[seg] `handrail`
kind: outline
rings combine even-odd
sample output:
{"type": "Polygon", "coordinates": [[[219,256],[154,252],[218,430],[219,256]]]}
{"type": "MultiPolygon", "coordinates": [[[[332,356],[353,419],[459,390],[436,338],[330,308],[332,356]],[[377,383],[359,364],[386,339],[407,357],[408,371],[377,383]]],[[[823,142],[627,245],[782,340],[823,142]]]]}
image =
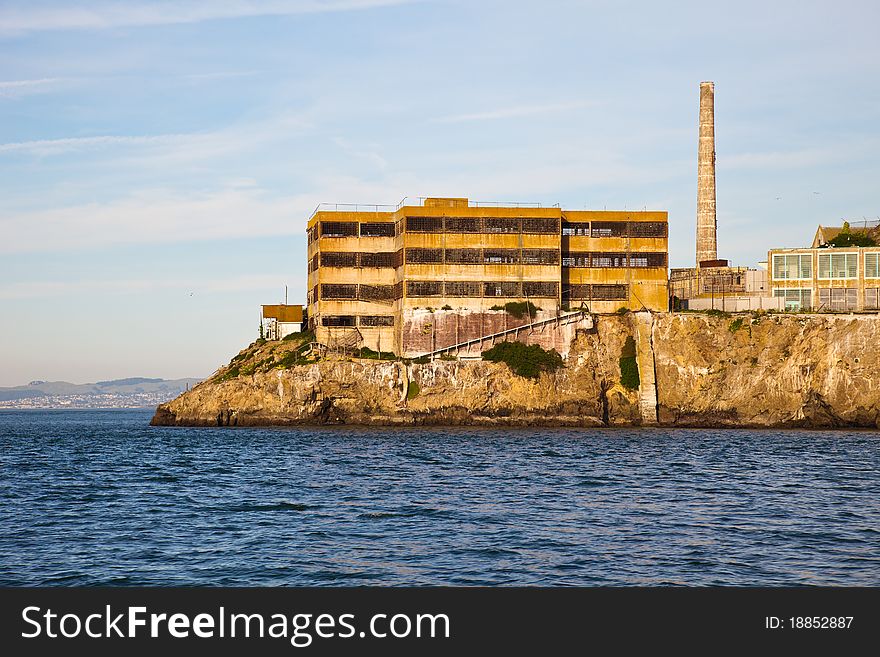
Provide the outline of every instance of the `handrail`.
{"type": "MultiPolygon", "coordinates": [[[[419,207],[424,206],[425,200],[432,197],[405,197],[396,204],[372,204],[350,203],[318,203],[309,218],[309,222],[318,212],[397,212],[404,206],[419,207]]],[[[468,200],[468,207],[499,207],[532,208],[536,209],[545,208],[562,208],[559,203],[547,205],[537,202],[478,201],[468,200]]]]}
{"type": "Polygon", "coordinates": [[[432,358],[451,351],[457,351],[467,347],[513,333],[517,333],[522,330],[529,329],[574,318],[578,316],[590,315],[589,311],[585,309],[579,309],[568,313],[536,321],[531,323],[514,327],[498,332],[486,335],[422,354],[418,358],[432,358]]]}

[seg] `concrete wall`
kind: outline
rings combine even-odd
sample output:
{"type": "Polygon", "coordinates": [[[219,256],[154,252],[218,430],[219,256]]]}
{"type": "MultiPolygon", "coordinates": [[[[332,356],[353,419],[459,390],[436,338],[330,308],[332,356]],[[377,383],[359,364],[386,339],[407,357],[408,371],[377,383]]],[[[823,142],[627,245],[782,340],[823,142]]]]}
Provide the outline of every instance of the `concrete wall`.
{"type": "Polygon", "coordinates": [[[713,299],[704,297],[687,300],[687,310],[707,310],[714,309],[726,312],[740,312],[756,310],[764,310],[785,311],[784,299],[773,297],[731,297],[717,297],[713,299]]]}

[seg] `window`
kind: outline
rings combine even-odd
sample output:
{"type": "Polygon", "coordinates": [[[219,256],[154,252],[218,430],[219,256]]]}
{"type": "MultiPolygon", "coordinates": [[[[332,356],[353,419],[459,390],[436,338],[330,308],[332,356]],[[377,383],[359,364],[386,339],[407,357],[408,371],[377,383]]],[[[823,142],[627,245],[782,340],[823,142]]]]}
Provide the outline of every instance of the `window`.
{"type": "Polygon", "coordinates": [[[786,310],[798,310],[811,308],[812,304],[812,289],[808,288],[804,289],[777,289],[774,289],[774,297],[780,297],[785,299],[785,304],[786,310]]]}
{"type": "Polygon", "coordinates": [[[481,222],[479,218],[475,217],[446,217],[446,231],[454,233],[479,233],[481,229],[481,222]]]}
{"type": "Polygon", "coordinates": [[[483,284],[484,292],[483,296],[488,297],[521,297],[521,287],[519,282],[488,282],[483,284]]]}
{"type": "Polygon", "coordinates": [[[426,232],[430,233],[443,231],[443,217],[406,217],[406,232],[426,232]]]}
{"type": "Polygon", "coordinates": [[[667,236],[667,223],[663,222],[630,222],[628,228],[628,235],[631,237],[643,237],[662,238],[667,236]]]}
{"type": "Polygon", "coordinates": [[[626,300],[628,297],[628,286],[625,284],[575,284],[563,288],[563,302],[568,303],[577,300],[595,300],[599,301],[616,300],[626,300]]]}
{"type": "Polygon", "coordinates": [[[358,224],[354,222],[320,222],[321,237],[358,237],[358,224]]]}
{"type": "Polygon", "coordinates": [[[330,327],[354,327],[356,323],[356,316],[322,316],[322,325],[330,327]]]}
{"type": "Polygon", "coordinates": [[[558,284],[555,282],[523,282],[523,295],[527,297],[556,297],[558,294],[558,284]]]}
{"type": "Polygon", "coordinates": [[[593,222],[592,224],[591,237],[624,237],[627,233],[627,222],[593,222]]]}
{"type": "Polygon", "coordinates": [[[491,217],[486,217],[483,221],[483,231],[486,233],[520,233],[520,220],[517,218],[491,217]]]}
{"type": "Polygon", "coordinates": [[[590,224],[587,222],[564,222],[562,225],[562,236],[590,236],[590,224]]]}
{"type": "Polygon", "coordinates": [[[320,264],[325,267],[357,267],[357,253],[353,252],[322,252],[320,255],[320,264]]]}
{"type": "Polygon", "coordinates": [[[443,249],[437,249],[407,248],[405,252],[406,263],[409,264],[443,263],[443,249]]]}
{"type": "Polygon", "coordinates": [[[359,284],[358,299],[362,301],[376,301],[381,302],[385,301],[389,302],[395,300],[395,290],[393,285],[375,285],[359,284]]]}
{"type": "Polygon", "coordinates": [[[818,278],[823,279],[848,278],[857,278],[858,274],[858,253],[820,253],[818,256],[818,278]]]}
{"type": "Polygon", "coordinates": [[[441,296],[443,284],[441,282],[425,281],[407,281],[407,296],[410,297],[437,296],[441,296]]]}
{"type": "Polygon", "coordinates": [[[875,310],[880,309],[880,288],[865,288],[865,310],[875,310]]]}
{"type": "Polygon", "coordinates": [[[394,326],[394,316],[388,315],[367,315],[358,317],[360,326],[367,327],[394,326]]]}
{"type": "Polygon", "coordinates": [[[395,224],[391,222],[383,222],[381,223],[362,223],[360,226],[360,233],[361,237],[395,237],[395,224]]]}
{"type": "Polygon", "coordinates": [[[483,254],[483,264],[516,264],[520,262],[520,251],[517,249],[484,249],[483,254]]]}
{"type": "Polygon", "coordinates": [[[630,253],[629,266],[635,268],[645,268],[666,267],[666,253],[630,253]]]}
{"type": "Polygon", "coordinates": [[[365,252],[360,254],[360,266],[363,267],[390,268],[394,268],[396,253],[394,252],[365,252]]]}
{"type": "Polygon", "coordinates": [[[562,257],[562,265],[565,267],[590,267],[590,254],[587,252],[569,252],[562,257]]]}
{"type": "Polygon", "coordinates": [[[819,288],[819,308],[824,310],[845,311],[852,311],[858,309],[858,290],[855,288],[819,288]]]}
{"type": "Polygon", "coordinates": [[[559,234],[559,223],[557,218],[522,218],[522,232],[528,234],[559,234]]]}
{"type": "Polygon", "coordinates": [[[452,264],[478,264],[482,263],[482,254],[480,249],[447,249],[445,252],[445,262],[452,264]]]}
{"type": "Polygon", "coordinates": [[[326,299],[356,299],[358,294],[358,284],[321,284],[321,298],[326,299]]]}
{"type": "Polygon", "coordinates": [[[523,249],[522,254],[522,260],[524,264],[549,265],[555,265],[559,264],[559,251],[547,249],[523,249]]]}
{"type": "Polygon", "coordinates": [[[628,285],[609,285],[593,284],[591,288],[592,299],[597,300],[624,300],[628,298],[628,285]]]}
{"type": "Polygon", "coordinates": [[[865,261],[864,278],[880,278],[880,252],[873,252],[871,253],[865,253],[865,261]]]}
{"type": "Polygon", "coordinates": [[[812,279],[812,254],[774,254],[772,270],[773,278],[778,280],[795,279],[812,279]]]}
{"type": "Polygon", "coordinates": [[[482,297],[483,285],[479,282],[457,282],[447,282],[444,284],[445,296],[450,297],[482,297]]]}
{"type": "Polygon", "coordinates": [[[595,268],[621,268],[626,267],[627,257],[625,253],[593,253],[591,256],[591,260],[590,267],[595,268]]]}

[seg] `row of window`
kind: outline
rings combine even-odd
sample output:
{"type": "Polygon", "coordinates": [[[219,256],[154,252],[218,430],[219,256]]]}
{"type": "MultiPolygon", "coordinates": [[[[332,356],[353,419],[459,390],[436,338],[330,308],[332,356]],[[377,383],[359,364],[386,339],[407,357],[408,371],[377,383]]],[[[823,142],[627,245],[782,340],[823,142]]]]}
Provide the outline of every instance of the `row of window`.
{"type": "Polygon", "coordinates": [[[562,258],[563,267],[582,268],[646,268],[667,267],[667,253],[608,253],[586,252],[570,252],[564,254],[562,258]]]}
{"type": "MultiPolygon", "coordinates": [[[[505,297],[558,297],[558,282],[530,281],[510,281],[492,282],[470,281],[407,281],[405,290],[408,297],[505,297]]],[[[347,300],[380,303],[389,303],[401,298],[403,291],[403,283],[392,285],[340,284],[320,284],[320,295],[317,286],[309,293],[309,304],[320,300],[347,300]]]]}
{"type": "Polygon", "coordinates": [[[321,237],[396,237],[403,229],[407,232],[424,233],[552,234],[565,236],[610,237],[642,237],[665,238],[668,234],[668,224],[664,222],[599,221],[589,222],[562,222],[557,218],[535,217],[407,217],[401,222],[343,222],[321,221],[307,231],[309,244],[321,237]]]}
{"type": "Polygon", "coordinates": [[[527,281],[523,282],[515,281],[487,282],[471,281],[453,281],[449,282],[429,281],[407,281],[406,292],[408,297],[431,297],[435,296],[456,297],[498,297],[517,298],[558,297],[559,288],[557,282],[527,281]]]}
{"type": "Polygon", "coordinates": [[[629,297],[629,286],[625,284],[577,284],[563,287],[562,296],[563,303],[586,300],[592,301],[611,300],[627,300],[629,297]]]}
{"type": "Polygon", "coordinates": [[[396,226],[394,222],[319,222],[307,231],[309,244],[321,237],[396,237],[396,226]]]}
{"type": "Polygon", "coordinates": [[[406,248],[404,257],[406,264],[515,264],[538,265],[558,265],[560,260],[560,251],[555,249],[470,249],[466,248],[458,249],[440,249],[406,248]]]}
{"type": "MultiPolygon", "coordinates": [[[[858,288],[819,288],[818,293],[818,310],[827,310],[853,311],[859,309],[859,293],[858,288]]],[[[803,309],[813,308],[813,289],[782,289],[776,288],[773,293],[775,297],[785,299],[786,308],[803,309]]],[[[875,310],[880,309],[880,288],[865,288],[864,293],[864,301],[863,310],[875,310]]]]}
{"type": "MultiPolygon", "coordinates": [[[[559,265],[560,261],[560,251],[553,249],[434,249],[413,248],[392,252],[323,252],[313,256],[308,265],[310,273],[320,266],[331,267],[367,267],[396,268],[404,264],[477,264],[559,265]]],[[[592,268],[648,268],[665,267],[667,263],[666,253],[607,253],[571,252],[562,254],[561,260],[563,267],[592,268]]]]}
{"type": "MultiPolygon", "coordinates": [[[[826,280],[833,279],[841,279],[858,278],[859,266],[859,252],[847,252],[841,253],[827,252],[817,254],[817,278],[826,280]]],[[[813,261],[812,254],[774,254],[772,265],[773,278],[777,280],[801,280],[813,278],[813,261]]],[[[864,262],[863,269],[865,278],[880,278],[880,252],[866,252],[864,256],[864,262]]]]}
{"type": "Polygon", "coordinates": [[[330,327],[353,327],[357,326],[366,327],[373,327],[394,326],[394,315],[326,315],[321,317],[322,325],[330,327]]]}
{"type": "MultiPolygon", "coordinates": [[[[391,285],[345,284],[321,284],[320,289],[320,298],[326,300],[356,300],[368,302],[390,303],[402,297],[403,286],[401,282],[391,285]]],[[[319,300],[315,297],[314,301],[319,300]]]]}

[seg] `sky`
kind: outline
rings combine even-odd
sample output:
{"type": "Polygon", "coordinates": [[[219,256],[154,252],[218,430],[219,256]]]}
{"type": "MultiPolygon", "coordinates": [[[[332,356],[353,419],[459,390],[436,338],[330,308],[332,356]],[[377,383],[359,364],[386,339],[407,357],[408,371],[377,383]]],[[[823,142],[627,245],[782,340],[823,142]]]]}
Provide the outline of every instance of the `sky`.
{"type": "Polygon", "coordinates": [[[817,225],[880,216],[880,2],[693,2],[426,0],[3,1],[0,5],[0,387],[38,379],[83,382],[130,376],[206,377],[257,336],[260,304],[282,302],[286,284],[291,303],[305,300],[305,223],[318,202],[396,203],[405,196],[465,196],[474,200],[555,203],[570,209],[649,209],[669,211],[671,267],[693,265],[699,81],[715,81],[719,254],[737,265],[756,265],[770,248],[808,245],[817,225]]]}

